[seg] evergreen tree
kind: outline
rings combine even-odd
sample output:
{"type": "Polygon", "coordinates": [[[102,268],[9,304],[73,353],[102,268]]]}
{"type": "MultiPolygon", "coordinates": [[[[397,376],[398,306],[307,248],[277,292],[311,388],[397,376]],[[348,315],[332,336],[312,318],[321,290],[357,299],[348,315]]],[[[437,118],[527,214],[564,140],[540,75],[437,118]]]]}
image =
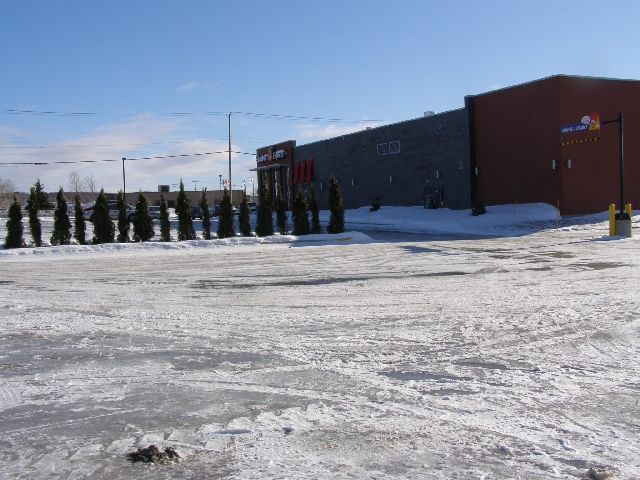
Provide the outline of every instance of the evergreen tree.
{"type": "Polygon", "coordinates": [[[31,187],[29,200],[27,202],[27,208],[29,219],[29,227],[34,247],[42,247],[42,234],[41,223],[38,217],[39,207],[38,199],[35,187],[31,187]]]}
{"type": "Polygon", "coordinates": [[[246,197],[244,197],[242,202],[240,206],[239,219],[239,227],[241,235],[246,237],[251,236],[250,215],[250,211],[246,197]]]}
{"type": "Polygon", "coordinates": [[[115,238],[115,226],[109,215],[109,208],[104,190],[105,189],[101,189],[95,203],[92,218],[94,235],[92,239],[92,244],[113,243],[115,238]]]}
{"type": "Polygon", "coordinates": [[[235,236],[235,230],[233,209],[230,196],[226,188],[225,187],[223,197],[220,203],[220,213],[218,219],[218,223],[217,238],[226,238],[235,236]]]}
{"type": "Polygon", "coordinates": [[[342,197],[340,187],[335,177],[333,175],[330,177],[329,200],[330,216],[329,223],[327,227],[327,233],[335,234],[344,232],[344,206],[342,197]]]}
{"type": "Polygon", "coordinates": [[[117,230],[118,228],[117,243],[126,243],[130,241],[129,235],[130,227],[130,223],[128,217],[126,200],[123,191],[119,190],[117,197],[118,219],[117,230]]]}
{"type": "Polygon", "coordinates": [[[481,197],[477,196],[476,196],[472,210],[472,215],[475,216],[486,214],[486,210],[485,205],[481,197]]]}
{"type": "Polygon", "coordinates": [[[287,235],[287,230],[286,226],[287,220],[286,208],[287,208],[286,202],[283,195],[282,189],[279,183],[277,187],[276,202],[276,223],[278,231],[281,235],[287,235]]]}
{"type": "Polygon", "coordinates": [[[175,211],[178,217],[178,227],[177,231],[178,241],[188,240],[192,240],[196,238],[195,230],[193,226],[193,222],[191,216],[191,202],[185,192],[182,178],[180,181],[180,189],[176,201],[176,206],[175,211]]]}
{"type": "Polygon", "coordinates": [[[299,185],[297,194],[294,202],[292,218],[294,227],[293,231],[293,235],[299,236],[302,235],[308,235],[310,232],[309,213],[306,198],[300,186],[299,185]]]}
{"type": "Polygon", "coordinates": [[[271,198],[269,192],[263,183],[260,190],[260,199],[257,211],[257,220],[255,232],[258,237],[273,235],[273,214],[271,198]]]}
{"type": "Polygon", "coordinates": [[[309,209],[311,213],[311,234],[322,234],[322,228],[320,224],[319,215],[319,209],[315,193],[314,183],[311,183],[310,188],[310,196],[309,209]]]}
{"type": "Polygon", "coordinates": [[[163,194],[161,194],[160,205],[160,241],[165,242],[170,242],[171,240],[170,234],[171,226],[169,219],[168,205],[165,198],[163,194]]]}
{"type": "Polygon", "coordinates": [[[54,208],[53,203],[49,202],[47,193],[44,190],[44,185],[40,183],[39,177],[34,184],[34,188],[36,193],[36,198],[38,210],[50,210],[54,208]]]}
{"type": "Polygon", "coordinates": [[[199,206],[202,212],[202,217],[203,239],[207,240],[211,240],[211,233],[210,229],[211,225],[210,217],[211,215],[208,203],[206,192],[206,188],[203,188],[202,193],[201,200],[200,198],[199,206]]]}
{"type": "Polygon", "coordinates": [[[148,207],[148,201],[144,195],[140,190],[136,204],[135,217],[133,223],[133,240],[136,242],[145,242],[150,241],[155,234],[155,231],[152,218],[149,214],[148,207]]]}
{"type": "Polygon", "coordinates": [[[86,236],[86,223],[84,217],[84,210],[81,203],[81,197],[78,192],[74,197],[74,218],[75,222],[74,229],[74,238],[79,245],[87,245],[86,236]]]}
{"type": "Polygon", "coordinates": [[[62,186],[56,196],[56,206],[54,214],[54,223],[52,235],[49,242],[53,245],[69,245],[71,238],[71,224],[68,213],[67,204],[62,186]]]}
{"type": "Polygon", "coordinates": [[[13,248],[20,248],[25,246],[23,236],[22,212],[20,204],[18,202],[15,193],[13,197],[13,202],[10,206],[8,212],[8,219],[5,224],[6,230],[6,234],[4,246],[6,249],[13,248]]]}

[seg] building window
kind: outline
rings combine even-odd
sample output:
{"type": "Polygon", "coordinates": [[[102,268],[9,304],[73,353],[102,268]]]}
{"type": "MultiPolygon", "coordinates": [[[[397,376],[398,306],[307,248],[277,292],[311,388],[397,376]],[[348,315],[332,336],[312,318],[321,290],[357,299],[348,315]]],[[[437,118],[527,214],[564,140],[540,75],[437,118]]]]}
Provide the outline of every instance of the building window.
{"type": "Polygon", "coordinates": [[[377,155],[380,156],[384,156],[388,154],[388,144],[386,143],[382,143],[377,145],[377,155]]]}
{"type": "Polygon", "coordinates": [[[400,153],[400,140],[395,140],[397,141],[393,141],[389,142],[388,146],[388,150],[389,154],[395,154],[400,153]]]}

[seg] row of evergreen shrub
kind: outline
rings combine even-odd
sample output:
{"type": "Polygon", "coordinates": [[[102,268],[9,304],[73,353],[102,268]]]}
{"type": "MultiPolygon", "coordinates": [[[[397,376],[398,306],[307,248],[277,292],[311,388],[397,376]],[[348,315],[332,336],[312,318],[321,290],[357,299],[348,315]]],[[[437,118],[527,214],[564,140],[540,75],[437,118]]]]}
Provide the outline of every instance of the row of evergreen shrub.
{"type": "MultiPolygon", "coordinates": [[[[125,243],[130,241],[130,225],[124,193],[119,190],[117,198],[118,215],[117,230],[109,214],[109,207],[103,188],[94,205],[92,216],[93,228],[92,244],[113,243],[125,243]]],[[[311,183],[309,204],[300,186],[296,194],[291,215],[294,235],[304,235],[312,233],[322,233],[314,185],[311,183]]],[[[54,208],[48,201],[39,178],[31,189],[27,207],[32,246],[43,246],[40,220],[37,215],[40,210],[54,208]]],[[[53,231],[50,240],[51,245],[67,245],[71,243],[71,226],[64,191],[60,188],[56,198],[53,231]]],[[[133,242],[147,242],[155,236],[155,229],[148,211],[148,201],[141,191],[138,196],[133,224],[133,242]]],[[[186,194],[181,180],[175,211],[178,218],[177,241],[197,239],[191,216],[191,202],[186,194]]],[[[18,248],[26,246],[23,237],[22,211],[15,195],[8,212],[9,216],[6,226],[5,248],[18,248]]],[[[340,233],[344,231],[344,207],[339,185],[333,175],[330,180],[329,202],[331,213],[327,233],[340,233]]],[[[256,236],[265,236],[274,234],[272,201],[269,192],[263,184],[260,193],[260,202],[257,212],[257,224],[255,230],[256,236]]],[[[230,196],[225,188],[220,207],[217,238],[235,237],[235,220],[230,196]]],[[[74,198],[74,226],[73,237],[79,245],[87,244],[85,219],[80,197],[77,193],[74,198]]],[[[280,235],[288,233],[286,207],[280,186],[278,186],[276,202],[276,221],[280,235]]],[[[169,215],[166,199],[161,194],[160,211],[160,241],[166,242],[171,241],[169,215]]],[[[251,236],[250,212],[246,197],[240,205],[239,228],[241,236],[251,236]]],[[[204,188],[199,204],[202,213],[203,239],[211,239],[210,225],[210,210],[204,188]]]]}

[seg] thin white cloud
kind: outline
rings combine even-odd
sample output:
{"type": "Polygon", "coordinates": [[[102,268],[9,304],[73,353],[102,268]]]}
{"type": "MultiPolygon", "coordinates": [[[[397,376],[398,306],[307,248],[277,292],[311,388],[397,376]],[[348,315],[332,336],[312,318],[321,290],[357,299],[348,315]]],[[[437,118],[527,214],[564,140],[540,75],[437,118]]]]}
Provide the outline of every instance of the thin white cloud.
{"type": "MultiPolygon", "coordinates": [[[[76,171],[82,176],[93,174],[98,188],[104,187],[107,192],[115,192],[123,186],[121,157],[125,157],[126,188],[128,192],[157,190],[158,185],[175,184],[182,178],[186,188],[202,188],[215,189],[219,188],[219,175],[228,178],[228,143],[221,140],[190,140],[167,147],[161,139],[189,136],[190,128],[179,119],[167,121],[148,116],[131,121],[99,127],[91,134],[33,148],[24,148],[24,144],[4,143],[0,163],[15,162],[34,162],[45,163],[59,161],[84,163],[13,166],[0,166],[0,176],[12,180],[20,191],[28,191],[38,177],[48,191],[55,191],[61,186],[67,190],[69,172],[76,171]],[[137,158],[156,156],[168,158],[133,160],[137,158]],[[223,152],[210,155],[194,155],[214,152],[223,152]],[[101,160],[115,160],[109,163],[101,160]],[[199,180],[195,185],[192,180],[199,180]]],[[[232,153],[233,185],[239,185],[242,179],[254,175],[248,170],[255,167],[255,158],[251,155],[241,155],[232,153]]],[[[232,144],[232,151],[242,151],[242,146],[232,144]]]]}
{"type": "Polygon", "coordinates": [[[177,87],[178,92],[179,91],[187,91],[192,90],[198,88],[208,88],[214,85],[218,85],[220,83],[218,82],[204,82],[192,81],[184,85],[177,87]]]}
{"type": "Polygon", "coordinates": [[[24,131],[15,127],[6,125],[0,125],[0,140],[4,141],[8,141],[14,137],[24,137],[28,134],[24,131]]]}
{"type": "Polygon", "coordinates": [[[324,127],[320,127],[312,124],[302,125],[295,127],[299,130],[298,137],[299,138],[304,140],[329,138],[352,133],[366,129],[366,127],[370,127],[374,128],[382,123],[361,122],[357,124],[340,126],[332,124],[324,127]]]}
{"type": "Polygon", "coordinates": [[[192,81],[188,83],[177,88],[178,91],[186,91],[194,89],[200,86],[200,82],[192,81]]]}

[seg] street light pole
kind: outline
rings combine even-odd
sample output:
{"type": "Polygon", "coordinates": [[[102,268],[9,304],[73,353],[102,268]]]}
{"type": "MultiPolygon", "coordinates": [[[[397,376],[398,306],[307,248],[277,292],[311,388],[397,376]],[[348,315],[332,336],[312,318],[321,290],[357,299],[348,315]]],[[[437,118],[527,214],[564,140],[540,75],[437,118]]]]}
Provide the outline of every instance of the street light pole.
{"type": "Polygon", "coordinates": [[[231,111],[228,115],[228,141],[229,163],[229,186],[230,190],[229,194],[230,196],[231,204],[233,207],[232,188],[232,181],[231,158],[231,113],[232,115],[231,111]]]}
{"type": "Polygon", "coordinates": [[[619,129],[619,157],[620,179],[620,208],[619,219],[626,219],[626,215],[624,201],[624,177],[623,142],[623,112],[619,112],[617,119],[606,121],[600,122],[603,124],[614,123],[618,123],[619,129]]]}
{"type": "Polygon", "coordinates": [[[123,194],[125,203],[126,205],[126,184],[125,169],[125,165],[126,157],[123,157],[122,159],[123,173],[123,194]]]}

